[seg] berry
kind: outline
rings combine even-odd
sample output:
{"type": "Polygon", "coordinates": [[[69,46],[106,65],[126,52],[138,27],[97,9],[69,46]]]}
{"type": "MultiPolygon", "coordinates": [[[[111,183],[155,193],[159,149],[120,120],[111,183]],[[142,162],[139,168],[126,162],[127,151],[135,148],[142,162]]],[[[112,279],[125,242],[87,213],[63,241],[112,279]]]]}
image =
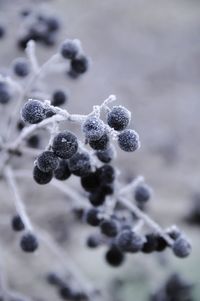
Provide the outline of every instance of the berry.
{"type": "Polygon", "coordinates": [[[6,104],[11,100],[12,96],[9,85],[5,82],[0,82],[0,103],[2,104],[6,104]]]}
{"type": "Polygon", "coordinates": [[[146,240],[143,245],[142,252],[145,253],[153,253],[151,252],[156,251],[158,244],[157,240],[157,236],[153,233],[149,233],[151,234],[148,234],[145,236],[146,240]]]}
{"type": "Polygon", "coordinates": [[[83,55],[80,55],[80,56],[73,59],[72,58],[71,65],[71,70],[78,74],[82,74],[86,72],[87,72],[89,66],[89,62],[87,57],[83,55]]]}
{"type": "Polygon", "coordinates": [[[123,262],[125,258],[124,254],[115,246],[112,246],[106,253],[105,258],[108,264],[114,267],[116,267],[120,266],[123,262]]]}
{"type": "Polygon", "coordinates": [[[97,151],[96,154],[97,158],[102,162],[105,163],[109,163],[114,157],[114,149],[112,146],[102,151],[97,151]]]}
{"type": "Polygon", "coordinates": [[[115,179],[115,169],[110,165],[106,164],[102,166],[101,166],[97,171],[101,184],[104,184],[113,183],[113,182],[115,179]]]}
{"type": "Polygon", "coordinates": [[[25,252],[29,252],[27,253],[34,252],[37,248],[38,250],[38,241],[35,235],[31,233],[27,233],[23,235],[20,242],[21,249],[25,252]]]}
{"type": "Polygon", "coordinates": [[[98,140],[89,140],[89,144],[92,149],[97,150],[103,150],[107,149],[107,148],[109,144],[109,137],[105,132],[102,137],[98,140]]]}
{"type": "Polygon", "coordinates": [[[70,287],[66,284],[63,284],[59,289],[59,294],[62,299],[66,300],[70,300],[72,297],[72,291],[70,287]]]}
{"type": "Polygon", "coordinates": [[[24,58],[19,58],[15,60],[13,64],[13,70],[16,75],[20,77],[26,77],[30,72],[30,66],[28,60],[24,58]]]}
{"type": "Polygon", "coordinates": [[[122,106],[114,106],[108,114],[107,118],[107,122],[110,127],[116,129],[114,130],[120,131],[124,130],[128,125],[130,123],[131,115],[130,111],[129,111],[125,108],[122,106]]]}
{"type": "Polygon", "coordinates": [[[101,222],[102,218],[99,217],[99,215],[100,211],[98,209],[92,208],[93,209],[89,209],[86,213],[86,221],[89,225],[94,226],[99,226],[99,225],[101,222]]]}
{"type": "Polygon", "coordinates": [[[179,228],[175,225],[171,226],[171,227],[167,229],[166,233],[173,239],[175,240],[182,235],[182,233],[179,228]]]}
{"type": "Polygon", "coordinates": [[[150,199],[151,195],[151,190],[149,186],[145,184],[139,184],[135,189],[134,194],[135,200],[138,202],[146,202],[150,199]]]}
{"type": "Polygon", "coordinates": [[[25,123],[21,120],[20,119],[17,123],[17,130],[21,131],[25,126],[25,123]]]}
{"type": "Polygon", "coordinates": [[[47,27],[49,32],[54,32],[59,30],[61,25],[59,20],[58,18],[53,16],[50,16],[45,19],[47,27]]]}
{"type": "Polygon", "coordinates": [[[162,237],[163,236],[157,235],[157,243],[156,250],[157,252],[161,252],[165,250],[168,246],[168,245],[167,241],[162,237]]]}
{"type": "Polygon", "coordinates": [[[27,145],[30,147],[34,148],[38,148],[40,141],[40,139],[38,135],[35,134],[31,136],[27,139],[27,145]]]}
{"type": "Polygon", "coordinates": [[[55,170],[58,166],[59,164],[59,160],[57,156],[51,151],[45,151],[40,155],[38,156],[37,161],[37,165],[38,167],[41,171],[46,173],[55,170]]]}
{"type": "Polygon", "coordinates": [[[103,193],[101,189],[98,190],[90,194],[89,199],[90,203],[94,206],[97,207],[103,205],[104,201],[105,203],[105,198],[106,196],[104,192],[103,193]]]}
{"type": "Polygon", "coordinates": [[[113,219],[106,219],[108,220],[103,220],[100,226],[101,228],[101,232],[105,235],[109,237],[113,237],[117,236],[117,235],[119,231],[119,225],[117,221],[113,219]]]}
{"type": "Polygon", "coordinates": [[[132,231],[127,229],[122,231],[117,238],[117,245],[122,252],[129,252],[134,253],[140,251],[142,248],[144,243],[144,239],[139,235],[136,233],[132,231]]]}
{"type": "Polygon", "coordinates": [[[90,142],[91,144],[91,141],[95,141],[98,140],[104,135],[105,131],[105,127],[104,122],[100,119],[94,116],[89,116],[85,121],[83,124],[82,129],[86,137],[90,142]]]}
{"type": "Polygon", "coordinates": [[[33,173],[33,177],[36,183],[41,184],[41,185],[49,183],[52,179],[53,178],[53,174],[52,171],[46,172],[41,171],[37,166],[34,166],[33,173]]]}
{"type": "Polygon", "coordinates": [[[74,175],[82,177],[88,175],[91,171],[91,166],[90,157],[88,153],[86,152],[77,152],[74,156],[69,159],[69,168],[70,170],[74,175]]]}
{"type": "Polygon", "coordinates": [[[26,122],[27,122],[31,124],[35,124],[40,122],[46,118],[46,111],[42,102],[35,100],[29,99],[24,105],[21,111],[21,116],[25,123],[26,122]]]}
{"type": "Polygon", "coordinates": [[[68,164],[69,163],[65,160],[61,160],[59,161],[59,165],[54,171],[54,177],[58,180],[65,180],[69,178],[71,174],[68,164]]]}
{"type": "Polygon", "coordinates": [[[5,33],[5,29],[3,25],[0,25],[0,39],[4,37],[5,33]]]}
{"type": "Polygon", "coordinates": [[[63,105],[66,101],[67,100],[67,96],[65,92],[61,90],[56,90],[53,94],[52,100],[51,104],[54,106],[59,106],[63,105]]]}
{"type": "Polygon", "coordinates": [[[179,237],[175,240],[173,245],[172,248],[173,251],[176,256],[182,258],[189,256],[191,252],[191,245],[187,240],[185,237],[181,236],[179,237]]]}
{"type": "Polygon", "coordinates": [[[62,285],[62,281],[60,277],[55,273],[53,272],[49,272],[46,278],[46,279],[49,284],[58,286],[62,285]]]}
{"type": "Polygon", "coordinates": [[[135,131],[130,129],[127,129],[123,131],[118,135],[118,144],[121,149],[127,152],[131,152],[135,151],[140,147],[139,136],[135,131]]]}
{"type": "Polygon", "coordinates": [[[78,143],[77,138],[73,133],[66,131],[61,133],[60,133],[54,137],[53,143],[52,144],[52,148],[55,154],[59,157],[63,159],[68,159],[70,158],[77,152],[78,148],[78,143]]]}
{"type": "Polygon", "coordinates": [[[87,242],[86,243],[88,247],[93,249],[98,247],[101,243],[101,242],[98,236],[96,235],[91,235],[87,238],[87,242]]]}
{"type": "Polygon", "coordinates": [[[76,58],[80,50],[78,45],[75,41],[71,40],[66,40],[61,46],[61,47],[60,51],[62,56],[64,57],[62,58],[73,60],[76,58]]]}
{"type": "Polygon", "coordinates": [[[15,231],[21,231],[25,229],[24,223],[23,222],[20,216],[19,215],[15,215],[12,219],[12,229],[15,231]]]}
{"type": "Polygon", "coordinates": [[[84,189],[89,192],[93,192],[94,191],[98,188],[100,184],[99,179],[97,172],[92,172],[87,175],[82,177],[81,180],[81,184],[84,189]]]}

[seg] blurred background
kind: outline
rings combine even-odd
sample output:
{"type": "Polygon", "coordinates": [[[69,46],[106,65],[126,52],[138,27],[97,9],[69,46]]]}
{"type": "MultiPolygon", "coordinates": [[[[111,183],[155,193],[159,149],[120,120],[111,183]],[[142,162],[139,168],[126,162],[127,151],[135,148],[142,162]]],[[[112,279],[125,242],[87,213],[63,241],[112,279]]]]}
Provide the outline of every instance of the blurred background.
{"type": "MultiPolygon", "coordinates": [[[[93,104],[99,104],[111,94],[117,95],[117,104],[125,105],[132,113],[132,126],[139,132],[142,146],[139,152],[128,154],[118,150],[118,157],[115,163],[121,170],[121,179],[125,181],[136,175],[143,175],[154,190],[153,198],[149,206],[149,214],[164,227],[175,224],[183,228],[193,244],[193,254],[187,259],[181,260],[167,253],[163,256],[155,256],[135,255],[130,257],[122,268],[112,269],[105,264],[103,258],[104,250],[90,251],[84,245],[87,229],[74,228],[72,233],[68,227],[71,218],[66,219],[63,211],[66,199],[51,188],[39,187],[27,180],[27,185],[22,185],[22,193],[32,218],[42,226],[48,228],[73,257],[76,262],[92,282],[108,286],[112,296],[110,300],[139,301],[149,300],[149,294],[172,272],[177,271],[195,284],[194,296],[196,301],[200,300],[200,290],[199,253],[200,249],[199,224],[193,226],[184,220],[190,214],[192,206],[200,208],[198,195],[200,195],[200,143],[199,134],[200,90],[199,86],[200,70],[200,2],[196,0],[122,0],[75,0],[36,1],[22,0],[0,0],[0,20],[6,27],[6,37],[0,41],[0,67],[2,71],[9,66],[15,57],[24,55],[16,46],[21,21],[19,14],[22,8],[27,8],[47,10],[60,17],[62,26],[55,46],[50,48],[38,45],[37,50],[38,59],[42,63],[57,51],[59,45],[65,38],[77,38],[81,40],[84,50],[91,59],[91,66],[87,74],[77,81],[70,80],[62,74],[46,78],[46,88],[50,91],[58,87],[65,88],[71,92],[67,106],[70,112],[79,113],[90,113],[93,104]],[[120,281],[119,290],[113,289],[116,281],[120,281]],[[64,229],[60,235],[59,226],[64,229]]],[[[8,228],[9,221],[2,219],[0,246],[0,255],[10,286],[37,300],[58,300],[54,290],[49,288],[43,279],[43,274],[56,264],[51,256],[46,256],[47,251],[42,249],[36,256],[31,257],[20,253],[14,234],[8,228]]],[[[1,207],[2,217],[12,210],[6,200],[11,197],[1,182],[1,207]]]]}

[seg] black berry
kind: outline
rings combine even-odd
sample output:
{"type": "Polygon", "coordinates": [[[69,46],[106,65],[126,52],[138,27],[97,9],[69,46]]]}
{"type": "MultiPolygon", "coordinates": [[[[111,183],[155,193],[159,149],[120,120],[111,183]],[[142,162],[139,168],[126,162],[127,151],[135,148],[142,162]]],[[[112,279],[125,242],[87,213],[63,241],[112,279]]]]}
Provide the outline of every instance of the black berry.
{"type": "Polygon", "coordinates": [[[38,167],[41,171],[46,173],[54,170],[58,167],[59,163],[59,160],[57,156],[51,151],[45,151],[40,155],[38,156],[37,161],[37,165],[38,167]]]}
{"type": "Polygon", "coordinates": [[[114,106],[108,114],[107,119],[107,121],[108,125],[118,131],[122,131],[123,130],[127,127],[130,122],[131,117],[131,113],[125,108],[122,106],[114,106]]]}
{"type": "Polygon", "coordinates": [[[39,247],[38,241],[35,235],[31,233],[27,233],[23,235],[20,242],[21,249],[25,252],[31,253],[32,252],[33,252],[38,249],[38,245],[39,247]]]}
{"type": "Polygon", "coordinates": [[[15,231],[21,231],[25,229],[24,223],[23,222],[20,216],[19,215],[15,215],[12,219],[12,229],[15,231]]]}
{"type": "Polygon", "coordinates": [[[52,171],[46,172],[41,171],[37,166],[34,166],[33,173],[33,177],[36,183],[41,184],[41,185],[49,183],[52,179],[53,178],[53,174],[52,171]]]}
{"type": "Polygon", "coordinates": [[[127,152],[132,152],[137,150],[140,146],[139,137],[138,135],[135,131],[130,129],[127,129],[123,131],[118,135],[118,144],[121,149],[127,152]]]}
{"type": "Polygon", "coordinates": [[[70,170],[74,175],[82,177],[87,175],[91,172],[92,166],[91,168],[91,163],[89,154],[86,152],[77,152],[76,154],[72,156],[69,160],[69,168],[70,170]]]}
{"type": "Polygon", "coordinates": [[[59,157],[63,159],[68,159],[70,158],[77,152],[78,148],[78,143],[77,138],[73,133],[65,131],[65,132],[60,133],[56,136],[55,136],[52,144],[52,148],[55,154],[59,157]]]}

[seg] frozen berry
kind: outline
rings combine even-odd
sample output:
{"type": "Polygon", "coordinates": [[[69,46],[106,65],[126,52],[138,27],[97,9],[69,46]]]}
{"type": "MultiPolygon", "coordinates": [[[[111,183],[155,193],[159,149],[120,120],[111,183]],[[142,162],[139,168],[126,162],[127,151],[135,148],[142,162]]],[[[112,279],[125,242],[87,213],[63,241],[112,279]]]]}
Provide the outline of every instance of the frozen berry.
{"type": "Polygon", "coordinates": [[[106,183],[106,184],[111,183],[115,180],[115,170],[112,166],[108,164],[104,164],[104,165],[99,168],[98,168],[97,172],[102,185],[103,184],[106,183]]]}
{"type": "Polygon", "coordinates": [[[27,140],[27,145],[30,147],[34,148],[38,148],[40,141],[40,139],[38,135],[34,134],[35,135],[31,135],[27,140]]]}
{"type": "Polygon", "coordinates": [[[38,241],[35,235],[31,233],[27,233],[23,235],[20,242],[21,249],[25,252],[29,252],[27,253],[34,252],[37,248],[38,250],[38,241]]]}
{"type": "Polygon", "coordinates": [[[62,132],[55,136],[52,144],[52,148],[55,154],[59,157],[63,159],[68,159],[74,155],[77,152],[78,148],[78,143],[77,138],[73,133],[66,131],[64,132],[62,132]]]}
{"type": "Polygon", "coordinates": [[[10,86],[5,82],[0,82],[0,103],[2,104],[6,104],[11,100],[12,96],[11,89],[10,91],[10,86]]]}
{"type": "Polygon", "coordinates": [[[107,121],[108,125],[118,131],[121,131],[125,129],[128,125],[130,123],[131,115],[130,111],[128,111],[125,107],[121,106],[114,106],[108,114],[107,119],[107,121]]]}
{"type": "Polygon", "coordinates": [[[143,237],[132,231],[127,229],[122,231],[117,238],[117,245],[121,251],[125,252],[129,252],[133,253],[138,252],[142,249],[144,242],[144,241],[143,237]]]}
{"type": "Polygon", "coordinates": [[[44,106],[43,103],[37,100],[29,99],[24,105],[21,111],[21,116],[25,123],[26,122],[27,122],[31,124],[35,124],[40,122],[46,118],[46,111],[44,106]]]}
{"type": "Polygon", "coordinates": [[[75,58],[71,61],[71,71],[72,69],[75,73],[79,74],[82,74],[86,72],[87,72],[89,66],[89,62],[87,57],[85,55],[81,55],[75,58]]]}
{"type": "Polygon", "coordinates": [[[86,221],[89,225],[94,226],[98,226],[100,223],[102,219],[102,218],[99,217],[99,215],[100,211],[98,209],[92,208],[93,209],[89,209],[86,213],[86,221]]]}
{"type": "Polygon", "coordinates": [[[172,248],[173,251],[176,256],[182,258],[186,257],[190,255],[191,251],[192,250],[191,245],[185,237],[181,236],[179,237],[175,240],[173,245],[172,248]]]}
{"type": "Polygon", "coordinates": [[[25,229],[24,223],[23,222],[20,216],[19,215],[15,215],[12,219],[12,229],[15,231],[21,231],[25,229]]]}
{"type": "Polygon", "coordinates": [[[89,154],[86,152],[77,152],[76,154],[72,156],[69,160],[69,168],[70,170],[74,175],[82,177],[88,175],[91,171],[92,168],[89,154]]]}
{"type": "Polygon", "coordinates": [[[61,48],[60,51],[62,56],[66,59],[74,60],[77,56],[80,50],[78,45],[75,41],[71,40],[68,40],[64,41],[62,45],[61,44],[61,48]]]}
{"type": "Polygon", "coordinates": [[[20,77],[26,77],[30,72],[30,66],[28,60],[24,58],[17,58],[13,63],[13,70],[16,75],[20,77]]]}
{"type": "Polygon", "coordinates": [[[101,228],[101,232],[105,235],[109,237],[113,237],[117,236],[117,235],[119,231],[119,225],[117,221],[113,219],[107,219],[103,220],[100,226],[101,228]]]}
{"type": "Polygon", "coordinates": [[[53,93],[52,100],[51,104],[54,106],[60,106],[64,104],[65,104],[65,103],[67,100],[67,96],[65,92],[61,90],[57,90],[53,93]]]}
{"type": "Polygon", "coordinates": [[[124,254],[117,248],[117,247],[113,246],[106,252],[105,258],[107,263],[112,266],[115,267],[116,267],[120,266],[123,262],[125,258],[124,254]]]}
{"type": "Polygon", "coordinates": [[[52,179],[53,178],[53,174],[52,171],[47,172],[43,172],[36,166],[34,166],[33,173],[33,177],[36,183],[41,184],[41,185],[49,183],[52,179]]]}
{"type": "Polygon", "coordinates": [[[58,167],[54,171],[54,175],[56,179],[61,180],[65,180],[69,178],[71,174],[67,160],[60,160],[59,163],[58,167]]]}
{"type": "Polygon", "coordinates": [[[105,163],[109,163],[114,157],[115,151],[114,153],[114,148],[111,146],[106,149],[102,151],[97,151],[96,154],[97,158],[102,162],[105,163]]]}
{"type": "Polygon", "coordinates": [[[140,146],[139,137],[138,135],[135,131],[130,129],[127,129],[123,131],[118,135],[118,144],[121,149],[127,152],[132,152],[137,150],[140,146]]]}
{"type": "Polygon", "coordinates": [[[55,170],[58,166],[59,164],[59,160],[57,156],[51,151],[45,151],[40,155],[38,156],[37,161],[37,165],[38,167],[41,171],[46,173],[55,170]]]}
{"type": "Polygon", "coordinates": [[[146,202],[150,199],[151,195],[151,189],[148,185],[144,184],[139,184],[135,189],[134,194],[135,200],[138,202],[146,202]]]}
{"type": "Polygon", "coordinates": [[[146,234],[145,238],[146,240],[143,245],[142,252],[145,253],[151,253],[155,251],[156,251],[158,244],[157,237],[158,236],[153,233],[148,233],[150,234],[146,234]]]}
{"type": "Polygon", "coordinates": [[[99,178],[97,172],[91,172],[87,175],[82,177],[81,180],[81,184],[84,189],[89,192],[93,192],[94,191],[99,187],[100,183],[99,178]]]}
{"type": "Polygon", "coordinates": [[[97,235],[93,234],[95,235],[91,235],[87,238],[87,242],[86,243],[88,247],[94,249],[92,248],[97,248],[101,243],[100,239],[97,235]]]}
{"type": "Polygon", "coordinates": [[[104,133],[102,137],[98,140],[89,140],[89,144],[92,149],[97,150],[106,150],[109,145],[109,137],[107,133],[104,133]]]}
{"type": "Polygon", "coordinates": [[[83,124],[82,129],[86,137],[90,142],[96,140],[98,140],[104,135],[105,131],[105,127],[104,122],[100,119],[94,116],[89,116],[85,121],[83,124]]]}

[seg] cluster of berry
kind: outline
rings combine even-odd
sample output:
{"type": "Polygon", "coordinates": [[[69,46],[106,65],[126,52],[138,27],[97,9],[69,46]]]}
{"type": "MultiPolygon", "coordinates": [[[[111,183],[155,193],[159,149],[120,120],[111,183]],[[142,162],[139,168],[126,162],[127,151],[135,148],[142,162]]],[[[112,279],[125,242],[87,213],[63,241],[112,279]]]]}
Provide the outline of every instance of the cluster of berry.
{"type": "Polygon", "coordinates": [[[150,301],[173,301],[171,300],[180,301],[192,301],[194,300],[192,294],[193,285],[186,280],[179,274],[175,273],[175,274],[170,275],[163,286],[156,292],[150,297],[150,301]]]}

